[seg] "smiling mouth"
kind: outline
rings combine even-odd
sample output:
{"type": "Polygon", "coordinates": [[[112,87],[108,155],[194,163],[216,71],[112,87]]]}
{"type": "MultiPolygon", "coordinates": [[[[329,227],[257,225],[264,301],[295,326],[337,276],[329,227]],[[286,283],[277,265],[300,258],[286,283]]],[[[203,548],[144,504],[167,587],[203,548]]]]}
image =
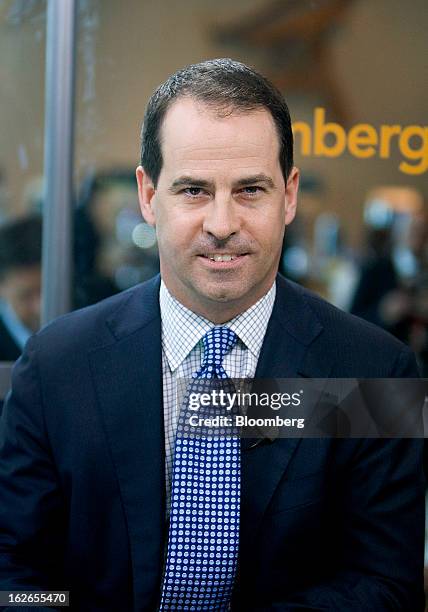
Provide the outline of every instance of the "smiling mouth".
{"type": "Polygon", "coordinates": [[[225,253],[219,254],[217,253],[213,254],[207,253],[209,254],[205,254],[201,255],[202,257],[210,260],[216,262],[228,262],[233,261],[237,259],[246,255],[248,253],[237,254],[233,254],[225,253]]]}

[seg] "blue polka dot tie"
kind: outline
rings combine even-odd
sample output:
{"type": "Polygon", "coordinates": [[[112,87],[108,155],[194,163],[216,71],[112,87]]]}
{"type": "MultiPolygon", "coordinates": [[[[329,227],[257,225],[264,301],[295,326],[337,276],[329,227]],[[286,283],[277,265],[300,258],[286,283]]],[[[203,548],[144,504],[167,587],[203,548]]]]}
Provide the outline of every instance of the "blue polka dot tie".
{"type": "MultiPolygon", "coordinates": [[[[237,342],[237,334],[225,327],[213,327],[203,338],[204,354],[201,368],[194,375],[196,381],[189,386],[178,423],[174,459],[168,549],[162,592],[160,610],[189,611],[224,611],[229,610],[237,562],[239,539],[240,491],[240,441],[238,435],[192,435],[188,425],[189,413],[189,395],[197,389],[208,391],[209,384],[206,379],[228,379],[222,364],[224,357],[237,342]]],[[[224,391],[226,382],[221,385],[224,391]]]]}

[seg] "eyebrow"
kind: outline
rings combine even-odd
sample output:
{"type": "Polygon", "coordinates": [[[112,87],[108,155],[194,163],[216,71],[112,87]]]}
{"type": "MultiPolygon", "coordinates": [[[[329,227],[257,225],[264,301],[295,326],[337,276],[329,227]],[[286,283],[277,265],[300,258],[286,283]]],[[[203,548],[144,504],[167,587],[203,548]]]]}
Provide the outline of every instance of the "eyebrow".
{"type": "Polygon", "coordinates": [[[199,179],[195,177],[187,176],[183,176],[174,180],[169,189],[171,191],[175,191],[177,188],[190,185],[205,188],[213,188],[213,183],[209,181],[203,179],[199,179]]]}
{"type": "MultiPolygon", "coordinates": [[[[178,188],[191,185],[194,186],[214,190],[214,184],[210,181],[189,176],[181,176],[173,181],[169,189],[170,191],[174,191],[178,188]]],[[[274,188],[274,183],[271,177],[263,173],[260,173],[255,175],[250,176],[240,179],[233,183],[233,188],[249,186],[259,183],[264,183],[270,188],[274,188]]]]}
{"type": "Polygon", "coordinates": [[[239,180],[233,185],[236,187],[240,187],[252,185],[256,183],[262,183],[266,184],[269,188],[274,188],[274,183],[271,177],[268,176],[262,173],[256,175],[250,176],[239,180]]]}

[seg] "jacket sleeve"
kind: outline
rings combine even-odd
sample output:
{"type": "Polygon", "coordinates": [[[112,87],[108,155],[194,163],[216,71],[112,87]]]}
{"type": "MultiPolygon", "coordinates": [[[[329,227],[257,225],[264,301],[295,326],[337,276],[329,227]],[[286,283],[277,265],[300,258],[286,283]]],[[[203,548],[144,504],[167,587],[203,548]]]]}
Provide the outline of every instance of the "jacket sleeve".
{"type": "MultiPolygon", "coordinates": [[[[379,439],[360,439],[340,499],[342,520],[330,537],[343,539],[341,569],[331,579],[290,596],[287,601],[269,602],[253,610],[260,612],[276,611],[280,612],[314,611],[381,612],[385,611],[420,612],[424,610],[423,576],[424,560],[424,511],[425,483],[423,473],[423,439],[379,439]]],[[[414,355],[405,347],[397,358],[391,377],[406,378],[415,378],[419,377],[414,355]]]]}
{"type": "Polygon", "coordinates": [[[0,590],[56,590],[62,587],[62,564],[64,556],[64,541],[66,532],[64,505],[52,458],[44,421],[43,402],[37,367],[36,348],[37,336],[28,342],[23,355],[13,369],[12,388],[5,403],[0,424],[0,590]]]}

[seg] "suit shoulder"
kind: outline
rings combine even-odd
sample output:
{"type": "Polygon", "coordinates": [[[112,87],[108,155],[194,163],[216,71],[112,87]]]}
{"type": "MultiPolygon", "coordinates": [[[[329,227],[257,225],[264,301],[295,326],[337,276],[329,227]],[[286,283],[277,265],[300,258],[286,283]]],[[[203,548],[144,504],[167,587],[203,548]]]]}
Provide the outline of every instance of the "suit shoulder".
{"type": "Polygon", "coordinates": [[[293,289],[298,292],[306,304],[317,318],[322,327],[322,332],[319,339],[325,355],[334,356],[337,367],[336,376],[381,377],[388,377],[392,375],[417,375],[416,365],[412,351],[399,340],[383,329],[352,314],[342,311],[318,295],[307,289],[293,283],[293,289]]]}
{"type": "Polygon", "coordinates": [[[93,305],[62,315],[41,329],[36,335],[35,341],[41,347],[71,350],[88,350],[111,342],[115,336],[116,329],[121,321],[125,322],[130,332],[144,324],[145,319],[149,318],[151,310],[155,316],[155,306],[157,302],[157,280],[156,278],[107,298],[93,305]]]}
{"type": "Polygon", "coordinates": [[[333,325],[339,327],[347,332],[363,338],[366,342],[369,341],[385,343],[398,349],[405,348],[405,345],[390,333],[378,326],[359,317],[344,311],[335,306],[320,296],[307,289],[301,288],[302,293],[305,300],[323,324],[328,326],[333,325]]]}

